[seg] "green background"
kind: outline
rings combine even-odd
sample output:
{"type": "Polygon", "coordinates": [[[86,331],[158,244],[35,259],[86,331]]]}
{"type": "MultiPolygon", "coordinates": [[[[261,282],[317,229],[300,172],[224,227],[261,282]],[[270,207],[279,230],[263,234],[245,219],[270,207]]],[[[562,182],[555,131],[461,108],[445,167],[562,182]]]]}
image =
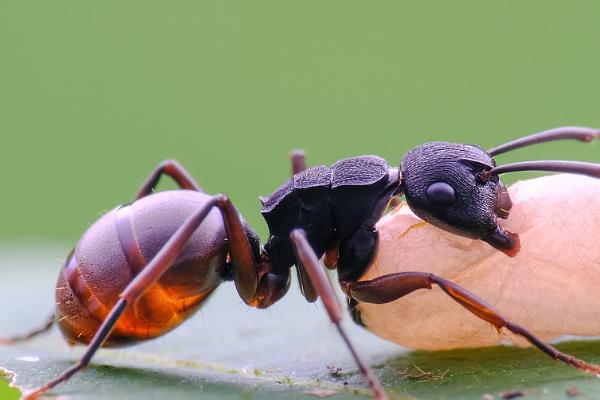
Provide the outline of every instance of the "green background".
{"type": "MultiPolygon", "coordinates": [[[[209,193],[227,192],[245,216],[264,238],[266,227],[259,213],[258,196],[270,193],[289,175],[288,152],[297,146],[307,150],[309,164],[329,164],[340,158],[363,154],[378,154],[396,166],[409,147],[431,140],[449,140],[491,146],[521,135],[561,125],[600,126],[600,3],[593,1],[456,1],[440,2],[376,1],[173,1],[65,1],[37,2],[4,0],[0,2],[0,165],[1,174],[0,245],[27,245],[32,252],[41,241],[70,246],[102,212],[131,199],[140,182],[161,159],[176,158],[186,166],[209,193]]],[[[500,161],[548,158],[576,159],[600,162],[599,147],[564,143],[544,145],[505,156],[500,161]]],[[[518,174],[505,179],[514,182],[518,174]]]]}
{"type": "MultiPolygon", "coordinates": [[[[270,193],[289,175],[288,152],[295,147],[306,148],[310,163],[328,163],[352,155],[379,154],[396,166],[407,149],[422,142],[446,139],[490,146],[527,133],[566,124],[600,126],[600,29],[599,18],[600,4],[592,1],[463,2],[246,1],[178,2],[76,1],[28,2],[3,0],[0,4],[0,115],[2,194],[0,235],[3,239],[40,237],[74,242],[99,213],[131,198],[139,183],[162,158],[177,157],[209,192],[228,192],[250,222],[264,233],[257,196],[270,193]]],[[[562,144],[555,152],[546,147],[514,155],[599,160],[597,149],[562,144]]]]}

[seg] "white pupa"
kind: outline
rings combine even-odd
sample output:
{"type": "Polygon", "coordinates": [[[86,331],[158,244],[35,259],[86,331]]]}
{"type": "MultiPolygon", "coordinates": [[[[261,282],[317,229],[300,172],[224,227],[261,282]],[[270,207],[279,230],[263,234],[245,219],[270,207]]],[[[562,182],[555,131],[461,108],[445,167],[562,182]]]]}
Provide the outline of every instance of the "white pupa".
{"type": "MultiPolygon", "coordinates": [[[[495,307],[511,321],[522,326],[546,342],[566,335],[600,336],[600,180],[576,175],[559,174],[519,182],[508,188],[513,204],[508,220],[499,220],[504,228],[520,235],[521,247],[516,257],[510,257],[481,241],[464,238],[444,231],[421,220],[413,214],[405,203],[381,219],[377,225],[379,233],[379,245],[373,263],[359,280],[366,280],[387,274],[406,271],[429,272],[461,285],[495,307]]],[[[504,330],[498,331],[490,324],[476,317],[450,298],[435,285],[432,290],[419,290],[388,304],[359,303],[358,308],[363,322],[370,331],[383,338],[409,348],[433,350],[489,346],[510,342],[527,346],[525,340],[504,330]]]]}

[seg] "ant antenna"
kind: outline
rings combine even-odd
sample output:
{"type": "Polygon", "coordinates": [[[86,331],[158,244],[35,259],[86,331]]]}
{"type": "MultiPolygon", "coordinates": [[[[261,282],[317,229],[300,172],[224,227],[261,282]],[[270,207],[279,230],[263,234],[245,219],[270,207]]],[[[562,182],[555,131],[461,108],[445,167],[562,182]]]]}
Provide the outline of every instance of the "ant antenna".
{"type": "Polygon", "coordinates": [[[573,139],[585,142],[589,142],[599,137],[600,137],[600,130],[583,127],[561,127],[529,135],[501,145],[488,150],[489,155],[492,157],[513,150],[531,145],[560,140],[573,139]]]}
{"type": "Polygon", "coordinates": [[[479,178],[485,182],[492,176],[509,172],[526,171],[541,171],[560,172],[585,175],[600,179],[600,164],[572,161],[550,160],[544,160],[542,161],[531,161],[519,162],[502,165],[488,169],[482,170],[479,174],[479,178]]]}

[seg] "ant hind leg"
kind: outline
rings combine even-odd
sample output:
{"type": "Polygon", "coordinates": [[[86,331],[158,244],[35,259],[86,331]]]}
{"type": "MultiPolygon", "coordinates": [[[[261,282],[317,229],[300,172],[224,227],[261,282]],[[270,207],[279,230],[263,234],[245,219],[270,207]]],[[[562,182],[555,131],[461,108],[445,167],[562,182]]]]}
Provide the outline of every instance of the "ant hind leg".
{"type": "MultiPolygon", "coordinates": [[[[165,160],[156,167],[144,182],[138,191],[135,198],[136,200],[150,194],[156,187],[162,175],[165,174],[169,176],[183,189],[202,191],[201,187],[197,184],[189,172],[180,164],[175,160],[165,160]]],[[[43,325],[24,334],[4,338],[0,337],[0,345],[5,345],[28,340],[50,330],[55,322],[54,314],[52,314],[43,325]]]]}
{"type": "Polygon", "coordinates": [[[175,160],[165,160],[158,165],[151,173],[141,186],[136,195],[135,200],[136,200],[151,194],[158,184],[160,179],[163,174],[170,176],[179,186],[182,189],[187,189],[202,192],[201,187],[196,182],[192,176],[180,163],[175,160]]]}
{"type": "Polygon", "coordinates": [[[304,150],[298,149],[294,149],[290,154],[290,158],[292,169],[292,175],[296,175],[306,169],[305,154],[304,150]]]}
{"type": "Polygon", "coordinates": [[[0,345],[6,345],[13,344],[19,342],[26,341],[35,337],[50,330],[56,321],[54,313],[52,313],[48,319],[39,327],[32,330],[26,333],[18,335],[8,337],[0,338],[0,345]]]}

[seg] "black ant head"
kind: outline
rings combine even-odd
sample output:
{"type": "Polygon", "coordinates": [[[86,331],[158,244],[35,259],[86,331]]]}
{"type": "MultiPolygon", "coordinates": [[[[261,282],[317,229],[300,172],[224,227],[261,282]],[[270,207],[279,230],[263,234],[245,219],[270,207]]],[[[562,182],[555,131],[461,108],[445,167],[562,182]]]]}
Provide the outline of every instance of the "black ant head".
{"type": "Polygon", "coordinates": [[[488,173],[497,165],[491,156],[479,146],[444,142],[432,142],[415,147],[406,154],[401,163],[403,189],[408,204],[414,213],[422,219],[443,229],[462,236],[483,240],[510,255],[514,255],[518,250],[518,237],[502,229],[498,224],[497,217],[506,218],[512,205],[508,192],[497,176],[488,173]]]}
{"type": "Polygon", "coordinates": [[[492,157],[510,151],[535,144],[566,139],[588,142],[600,137],[600,130],[582,127],[561,127],[526,136],[486,151],[477,146],[444,142],[427,143],[414,148],[407,153],[401,163],[402,181],[401,189],[404,193],[408,204],[415,214],[424,220],[443,229],[462,236],[483,240],[512,257],[519,251],[519,240],[516,234],[506,231],[498,224],[497,218],[507,218],[512,204],[506,188],[499,180],[498,175],[509,172],[534,170],[571,173],[587,175],[596,178],[600,178],[600,165],[573,161],[527,161],[497,166],[492,157]]]}

